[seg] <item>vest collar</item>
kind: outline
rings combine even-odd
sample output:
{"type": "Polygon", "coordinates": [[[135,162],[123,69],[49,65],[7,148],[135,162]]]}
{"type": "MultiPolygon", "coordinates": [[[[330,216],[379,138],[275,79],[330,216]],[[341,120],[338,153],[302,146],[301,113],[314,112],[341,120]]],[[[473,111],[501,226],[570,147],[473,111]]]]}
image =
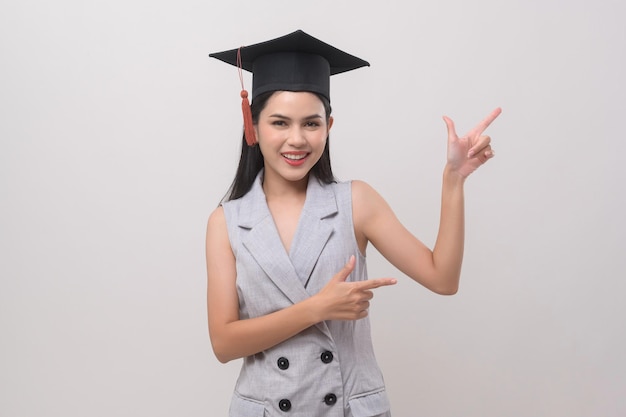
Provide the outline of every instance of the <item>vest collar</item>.
{"type": "MultiPolygon", "coordinates": [[[[333,232],[333,226],[327,219],[338,211],[337,202],[332,186],[324,185],[315,176],[310,176],[307,188],[307,194],[296,231],[294,235],[289,254],[285,250],[268,207],[262,185],[262,170],[257,177],[252,188],[242,199],[239,214],[239,227],[249,230],[241,241],[268,276],[294,304],[311,296],[306,289],[314,268],[325,246],[333,232]]],[[[322,277],[327,280],[332,277],[322,277]]]]}

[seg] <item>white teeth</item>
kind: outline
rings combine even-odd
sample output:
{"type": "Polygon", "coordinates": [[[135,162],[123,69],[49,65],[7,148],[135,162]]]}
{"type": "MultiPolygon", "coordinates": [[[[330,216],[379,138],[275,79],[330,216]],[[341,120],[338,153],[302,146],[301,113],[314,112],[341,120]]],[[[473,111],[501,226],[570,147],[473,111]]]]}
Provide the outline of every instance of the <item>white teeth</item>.
{"type": "Polygon", "coordinates": [[[291,160],[299,160],[304,158],[305,156],[306,158],[306,154],[301,154],[297,155],[293,154],[283,154],[284,157],[291,160]]]}

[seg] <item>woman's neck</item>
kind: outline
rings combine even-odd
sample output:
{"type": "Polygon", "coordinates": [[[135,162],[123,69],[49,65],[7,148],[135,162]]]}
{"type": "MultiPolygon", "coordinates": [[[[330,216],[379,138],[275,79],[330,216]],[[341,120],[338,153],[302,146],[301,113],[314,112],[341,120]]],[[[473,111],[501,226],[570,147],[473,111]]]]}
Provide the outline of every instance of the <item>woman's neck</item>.
{"type": "Polygon", "coordinates": [[[305,196],[308,184],[308,175],[300,180],[296,181],[288,181],[281,177],[267,176],[265,173],[263,180],[262,187],[267,200],[282,199],[294,199],[292,198],[300,199],[305,196]]]}

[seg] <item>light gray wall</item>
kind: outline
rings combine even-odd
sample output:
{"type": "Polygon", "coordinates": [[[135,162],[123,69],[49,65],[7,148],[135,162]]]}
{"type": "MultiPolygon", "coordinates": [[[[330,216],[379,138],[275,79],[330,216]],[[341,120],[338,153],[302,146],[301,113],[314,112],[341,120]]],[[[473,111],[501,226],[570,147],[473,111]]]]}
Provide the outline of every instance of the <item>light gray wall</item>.
{"type": "Polygon", "coordinates": [[[359,178],[371,183],[387,199],[407,227],[428,244],[434,243],[438,218],[440,179],[445,156],[445,113],[455,120],[460,131],[466,131],[497,105],[505,111],[489,130],[497,156],[467,182],[467,250],[460,294],[449,298],[433,295],[401,275],[371,251],[370,276],[398,276],[400,285],[379,290],[371,308],[375,342],[396,416],[622,416],[626,414],[625,309],[621,300],[626,289],[624,197],[625,32],[623,2],[615,1],[364,1],[114,1],[2,2],[0,19],[0,415],[8,417],[149,416],[225,416],[240,362],[222,365],[213,357],[206,330],[205,303],[204,230],[207,216],[219,202],[234,174],[241,126],[237,70],[208,58],[207,53],[276,37],[299,28],[370,61],[373,67],[334,77],[332,85],[335,125],[331,136],[334,168],[341,179],[359,178]]]}

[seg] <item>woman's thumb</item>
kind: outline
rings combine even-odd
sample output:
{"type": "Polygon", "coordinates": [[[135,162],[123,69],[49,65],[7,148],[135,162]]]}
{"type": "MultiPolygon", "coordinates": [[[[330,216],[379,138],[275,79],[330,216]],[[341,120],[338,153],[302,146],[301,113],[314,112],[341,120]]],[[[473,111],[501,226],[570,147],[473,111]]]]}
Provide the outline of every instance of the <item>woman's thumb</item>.
{"type": "Polygon", "coordinates": [[[340,282],[344,282],[350,274],[354,269],[355,265],[355,257],[353,254],[348,261],[340,271],[333,277],[333,281],[340,282]]]}

